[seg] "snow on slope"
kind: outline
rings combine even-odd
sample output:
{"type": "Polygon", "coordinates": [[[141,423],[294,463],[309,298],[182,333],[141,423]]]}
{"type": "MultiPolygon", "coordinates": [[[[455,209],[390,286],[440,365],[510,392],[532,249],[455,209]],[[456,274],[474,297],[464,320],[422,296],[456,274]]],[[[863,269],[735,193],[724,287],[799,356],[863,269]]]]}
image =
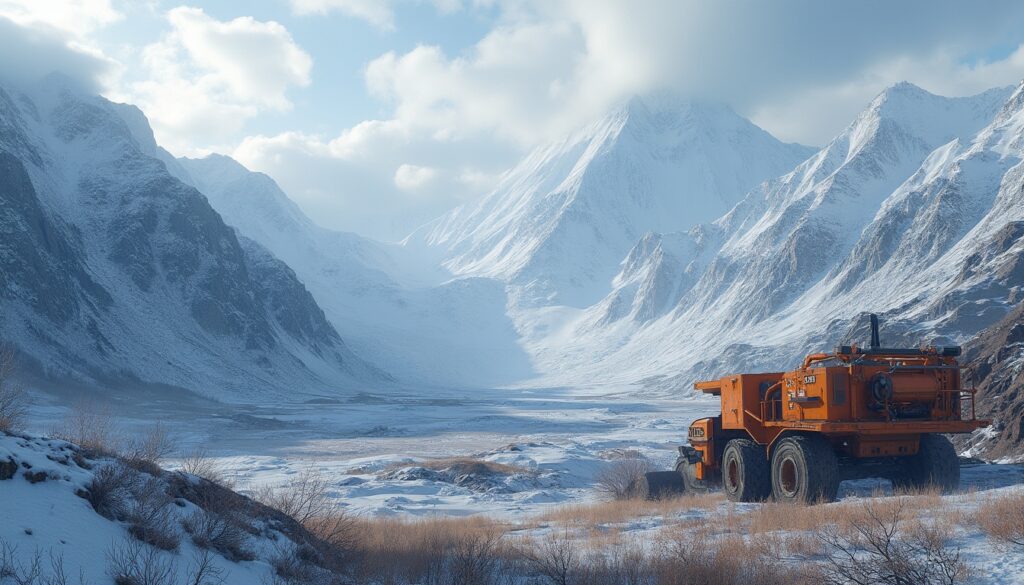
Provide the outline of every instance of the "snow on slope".
{"type": "MultiPolygon", "coordinates": [[[[63,583],[57,576],[58,565],[69,582],[108,583],[116,581],[115,559],[136,550],[139,569],[149,560],[151,569],[165,568],[169,578],[123,582],[192,583],[205,550],[197,546],[184,527],[192,518],[223,518],[228,506],[217,507],[212,504],[232,502],[231,522],[239,522],[242,537],[237,548],[251,559],[232,559],[210,547],[207,558],[212,570],[198,582],[231,585],[251,585],[272,580],[275,560],[303,546],[308,551],[313,538],[292,519],[194,476],[181,473],[162,472],[152,475],[131,468],[112,458],[92,455],[68,442],[36,436],[19,436],[0,433],[0,517],[0,558],[9,572],[0,576],[4,582],[63,583]],[[139,526],[151,527],[172,538],[163,542],[176,542],[172,550],[163,550],[143,544],[134,537],[139,526]],[[36,560],[39,574],[29,581],[36,560]],[[157,518],[143,525],[139,518],[157,518]]],[[[316,557],[306,555],[307,562],[316,557]]]]}
{"type": "Polygon", "coordinates": [[[179,181],[168,169],[140,111],[80,92],[67,80],[53,75],[34,88],[0,88],[0,227],[4,235],[0,248],[0,338],[15,345],[44,374],[58,378],[71,377],[99,387],[170,385],[234,400],[255,398],[263,394],[296,398],[302,394],[332,393],[356,383],[384,380],[380,374],[352,354],[288,267],[265,258],[256,247],[240,242],[198,191],[179,181]]]}
{"type": "Polygon", "coordinates": [[[269,176],[249,171],[229,157],[214,155],[201,159],[181,159],[178,163],[227,223],[272,252],[293,269],[355,352],[405,382],[478,387],[510,383],[533,375],[531,365],[517,342],[517,335],[506,312],[505,286],[498,281],[482,278],[455,279],[432,258],[410,248],[375,242],[354,234],[336,232],[319,227],[304,215],[269,176]]]}
{"type": "MultiPolygon", "coordinates": [[[[903,82],[882,93],[842,134],[792,172],[757,188],[727,214],[701,231],[704,248],[687,244],[673,263],[699,271],[682,285],[693,284],[660,319],[646,324],[624,319],[608,327],[610,308],[624,303],[606,300],[575,318],[563,348],[546,347],[553,360],[580,364],[578,371],[562,378],[570,380],[595,373],[626,381],[654,375],[669,387],[687,387],[694,377],[719,375],[735,369],[780,367],[794,362],[802,353],[847,339],[859,313],[883,312],[892,332],[914,341],[939,335],[965,340],[1005,312],[1005,308],[983,316],[985,305],[998,308],[1021,281],[1005,274],[995,290],[978,284],[1002,273],[994,268],[969,277],[970,264],[995,255],[1005,264],[1014,242],[1002,241],[1002,249],[992,251],[991,237],[1020,214],[1019,132],[1020,90],[996,89],[970,98],[942,98],[903,82]],[[587,355],[598,357],[599,365],[582,365],[587,355]],[[972,314],[967,320],[955,318],[967,305],[972,314]]],[[[654,256],[625,265],[658,263],[654,256]]],[[[629,280],[625,272],[617,279],[621,291],[629,280]]],[[[631,300],[631,306],[643,306],[643,296],[631,300]]]]}
{"type": "Polygon", "coordinates": [[[566,305],[584,308],[604,296],[621,260],[646,231],[679,231],[720,216],[760,181],[787,171],[813,151],[804,146],[784,144],[724,106],[686,102],[665,94],[632,100],[601,121],[560,142],[537,149],[506,174],[498,188],[479,202],[460,207],[418,231],[406,241],[411,245],[424,244],[444,251],[444,265],[455,274],[495,277],[519,286],[513,302],[527,306],[566,305]]]}

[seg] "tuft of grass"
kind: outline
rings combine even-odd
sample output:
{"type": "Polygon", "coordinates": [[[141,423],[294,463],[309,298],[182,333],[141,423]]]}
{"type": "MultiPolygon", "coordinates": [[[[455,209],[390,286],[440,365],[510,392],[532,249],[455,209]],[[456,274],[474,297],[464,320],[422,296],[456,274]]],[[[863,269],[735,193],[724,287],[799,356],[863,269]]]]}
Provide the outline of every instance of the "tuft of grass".
{"type": "Polygon", "coordinates": [[[1014,493],[994,497],[982,501],[977,509],[975,520],[978,527],[990,537],[1002,543],[1024,547],[1024,493],[1014,493]]]}

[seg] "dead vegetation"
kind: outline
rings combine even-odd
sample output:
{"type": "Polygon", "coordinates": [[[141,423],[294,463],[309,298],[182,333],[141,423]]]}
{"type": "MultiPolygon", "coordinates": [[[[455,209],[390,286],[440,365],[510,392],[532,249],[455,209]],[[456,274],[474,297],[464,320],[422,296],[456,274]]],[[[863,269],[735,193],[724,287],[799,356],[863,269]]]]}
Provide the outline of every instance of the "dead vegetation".
{"type": "Polygon", "coordinates": [[[595,488],[600,492],[616,500],[623,500],[637,497],[641,481],[646,473],[655,469],[648,460],[637,453],[635,457],[623,457],[615,459],[603,467],[598,473],[595,479],[595,488]]]}
{"type": "Polygon", "coordinates": [[[960,549],[950,546],[953,535],[948,525],[934,524],[911,519],[906,496],[873,500],[865,502],[844,524],[828,524],[819,531],[819,537],[825,546],[824,562],[822,566],[824,581],[831,585],[867,585],[877,583],[900,585],[953,585],[966,582],[969,575],[969,567],[961,558],[960,549]]]}
{"type": "Polygon", "coordinates": [[[532,470],[522,467],[500,463],[472,457],[450,457],[446,458],[436,458],[420,460],[413,463],[397,463],[387,466],[384,471],[390,471],[414,466],[437,471],[446,471],[459,475],[500,475],[533,474],[532,470]]]}
{"type": "Polygon", "coordinates": [[[555,523],[563,526],[596,528],[604,525],[624,523],[629,520],[645,517],[660,517],[670,524],[679,520],[678,515],[688,512],[697,512],[708,513],[725,504],[725,497],[719,493],[707,493],[656,500],[649,500],[638,498],[613,500],[587,504],[575,504],[560,507],[537,517],[537,521],[555,523]]]}
{"type": "Polygon", "coordinates": [[[27,390],[15,377],[17,364],[16,355],[12,348],[5,346],[0,346],[0,432],[19,432],[23,430],[30,402],[27,390]]]}
{"type": "Polygon", "coordinates": [[[992,538],[1004,544],[1024,547],[1024,493],[1016,493],[989,498],[980,503],[976,513],[976,523],[983,532],[992,538]]]}

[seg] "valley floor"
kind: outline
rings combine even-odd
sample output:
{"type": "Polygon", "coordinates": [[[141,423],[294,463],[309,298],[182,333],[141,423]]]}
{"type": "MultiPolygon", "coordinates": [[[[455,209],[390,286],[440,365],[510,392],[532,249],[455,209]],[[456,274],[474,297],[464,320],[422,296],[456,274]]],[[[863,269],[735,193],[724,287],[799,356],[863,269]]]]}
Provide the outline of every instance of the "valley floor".
{"type": "MultiPolygon", "coordinates": [[[[685,430],[694,419],[717,413],[718,401],[695,398],[647,398],[625,389],[617,394],[606,390],[557,388],[431,393],[431,397],[362,393],[347,401],[283,406],[260,405],[234,406],[165,404],[143,409],[115,405],[125,428],[141,433],[157,419],[167,427],[179,453],[202,453],[242,492],[269,485],[283,485],[309,469],[330,479],[337,504],[358,516],[462,516],[483,513],[493,517],[523,517],[568,504],[593,502],[605,497],[594,488],[597,475],[619,458],[642,456],[655,468],[668,469],[674,463],[677,446],[685,442],[685,430]],[[467,461],[481,461],[491,468],[467,469],[467,461]]],[[[971,492],[1024,484],[1024,465],[995,465],[963,469],[963,487],[971,492]]],[[[61,408],[37,408],[35,427],[43,432],[61,416],[61,408]]],[[[841,494],[866,495],[889,482],[844,483],[841,494]]]]}
{"type": "MultiPolygon", "coordinates": [[[[975,569],[969,583],[1024,583],[1024,547],[1001,544],[975,520],[993,501],[1012,497],[1016,507],[1024,496],[1024,465],[974,465],[962,467],[962,493],[954,496],[921,495],[893,497],[888,481],[844,482],[836,504],[793,509],[773,504],[730,504],[719,494],[661,502],[610,502],[597,488],[599,474],[619,460],[641,457],[660,469],[671,465],[690,421],[717,411],[717,402],[691,398],[642,397],[629,389],[616,393],[595,389],[515,389],[433,393],[430,397],[364,393],[345,401],[320,400],[317,404],[228,406],[179,400],[148,404],[145,408],[122,403],[94,404],[89,408],[118,413],[117,423],[129,433],[144,432],[159,420],[171,433],[178,453],[198,453],[239,491],[254,493],[262,486],[285,486],[312,471],[329,482],[328,496],[362,524],[367,538],[419,522],[445,524],[454,532],[490,526],[504,534],[534,542],[544,551],[553,539],[568,538],[585,550],[651,551],[677,534],[697,534],[711,525],[710,537],[724,546],[737,534],[752,546],[784,547],[772,554],[797,567],[806,559],[822,561],[821,526],[862,514],[865,507],[907,500],[908,521],[940,525],[965,562],[975,569]]],[[[44,434],[68,414],[65,407],[36,403],[32,420],[33,430],[44,434]]],[[[171,459],[171,469],[182,462],[171,459]]]]}

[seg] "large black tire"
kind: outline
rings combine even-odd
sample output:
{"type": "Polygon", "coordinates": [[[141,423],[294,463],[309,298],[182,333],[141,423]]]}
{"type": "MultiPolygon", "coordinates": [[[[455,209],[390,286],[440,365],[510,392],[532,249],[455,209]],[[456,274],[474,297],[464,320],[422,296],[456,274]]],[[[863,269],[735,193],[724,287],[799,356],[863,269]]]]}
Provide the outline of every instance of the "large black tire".
{"type": "Polygon", "coordinates": [[[758,502],[767,499],[771,494],[770,470],[764,448],[750,439],[732,439],[726,444],[722,461],[722,484],[728,499],[735,502],[758,502]]]}
{"type": "Polygon", "coordinates": [[[650,500],[656,500],[674,497],[682,494],[684,490],[684,485],[681,475],[675,471],[656,471],[645,473],[644,477],[639,479],[637,490],[637,496],[650,500]]]}
{"type": "Polygon", "coordinates": [[[943,493],[950,493],[959,489],[960,479],[959,459],[955,449],[949,439],[942,435],[924,433],[921,437],[918,453],[906,458],[906,464],[902,473],[892,478],[895,489],[924,490],[937,488],[943,493]]]}
{"type": "Polygon", "coordinates": [[[710,491],[713,482],[708,479],[698,479],[696,476],[696,463],[690,463],[686,458],[680,458],[677,462],[676,467],[676,471],[682,478],[686,493],[691,494],[695,494],[706,493],[710,491]]]}
{"type": "Polygon", "coordinates": [[[775,500],[782,503],[801,504],[835,501],[840,481],[838,459],[832,446],[824,437],[815,435],[795,435],[782,438],[774,448],[771,464],[772,492],[775,500]]]}

